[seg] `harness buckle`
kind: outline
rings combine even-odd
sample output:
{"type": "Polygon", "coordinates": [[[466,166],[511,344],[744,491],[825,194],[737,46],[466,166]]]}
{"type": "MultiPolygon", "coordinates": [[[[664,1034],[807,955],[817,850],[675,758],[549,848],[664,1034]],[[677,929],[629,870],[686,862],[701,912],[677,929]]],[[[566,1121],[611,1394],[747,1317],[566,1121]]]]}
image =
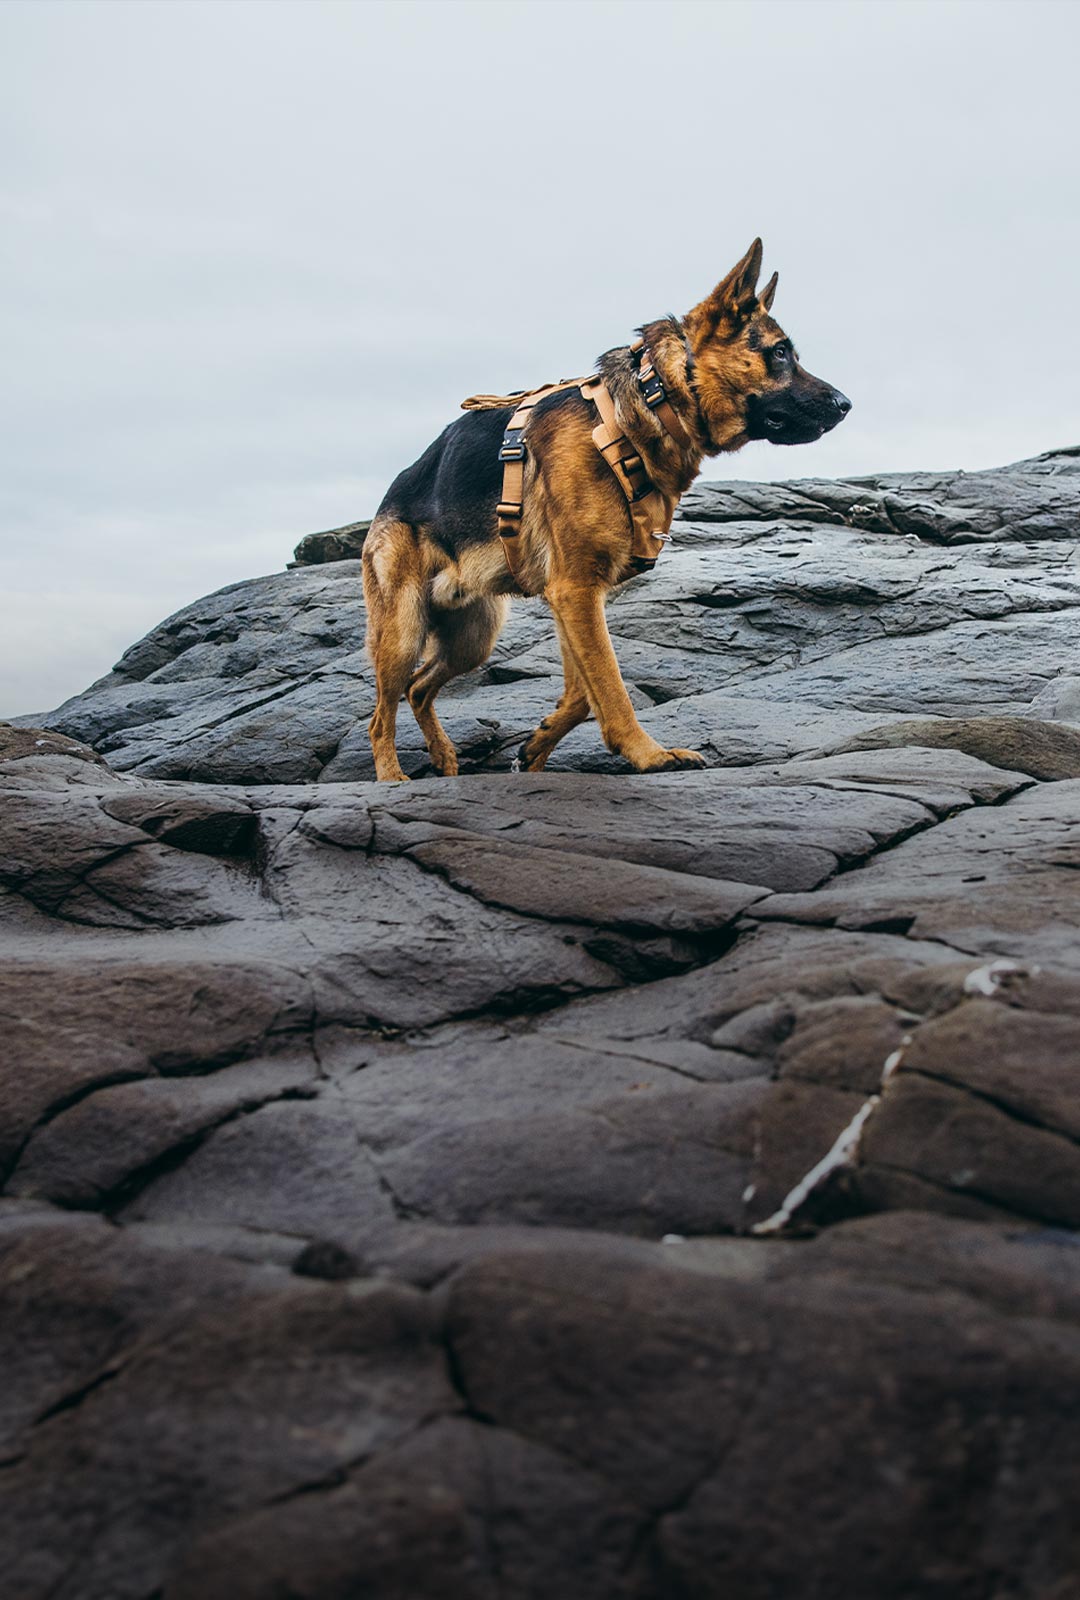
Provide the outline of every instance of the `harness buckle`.
{"type": "Polygon", "coordinates": [[[641,378],[641,388],[643,397],[646,403],[650,408],[654,408],[662,403],[666,398],[666,392],[658,376],[654,371],[646,378],[641,378]]]}
{"type": "Polygon", "coordinates": [[[515,428],[509,427],[504,432],[503,439],[498,458],[501,462],[523,460],[526,453],[524,438],[525,428],[521,427],[515,428]]]}
{"type": "Polygon", "coordinates": [[[637,453],[617,459],[617,464],[625,478],[625,492],[630,503],[633,504],[645,498],[653,492],[653,486],[645,471],[644,463],[637,453]]]}

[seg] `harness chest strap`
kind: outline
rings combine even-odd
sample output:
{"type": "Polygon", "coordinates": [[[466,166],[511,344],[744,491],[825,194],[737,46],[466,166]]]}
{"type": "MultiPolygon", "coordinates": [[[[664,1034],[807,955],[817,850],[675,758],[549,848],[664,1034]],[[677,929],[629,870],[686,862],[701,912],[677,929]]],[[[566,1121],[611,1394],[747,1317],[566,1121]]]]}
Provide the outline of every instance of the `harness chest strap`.
{"type": "MultiPolygon", "coordinates": [[[[595,445],[611,468],[627,500],[631,521],[631,564],[637,573],[651,570],[670,536],[669,528],[674,509],[651,483],[640,455],[618,425],[612,396],[602,378],[582,380],[563,380],[524,394],[505,431],[498,459],[504,464],[501,498],[497,508],[498,529],[510,573],[517,579],[516,554],[523,510],[525,457],[524,431],[532,408],[550,393],[578,387],[583,397],[596,405],[602,421],[591,431],[595,445]]],[[[688,444],[691,439],[667,398],[642,340],[630,348],[643,351],[640,373],[644,398],[679,444],[688,444]]]]}
{"type": "Polygon", "coordinates": [[[605,383],[600,378],[582,383],[581,394],[597,406],[602,421],[592,432],[594,443],[614,473],[626,497],[632,525],[631,563],[636,573],[651,570],[671,536],[669,530],[674,508],[652,484],[640,455],[618,425],[614,403],[605,383]]]}

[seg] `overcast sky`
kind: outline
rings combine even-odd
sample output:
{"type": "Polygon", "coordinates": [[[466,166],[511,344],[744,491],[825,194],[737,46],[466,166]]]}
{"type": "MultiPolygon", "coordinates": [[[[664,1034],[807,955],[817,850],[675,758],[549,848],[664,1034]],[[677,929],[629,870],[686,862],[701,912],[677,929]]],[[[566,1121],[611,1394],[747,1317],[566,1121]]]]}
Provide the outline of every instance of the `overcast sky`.
{"type": "Polygon", "coordinates": [[[1066,0],[859,0],[731,3],[369,0],[8,0],[0,6],[0,308],[4,383],[0,430],[0,716],[42,710],[84,687],[161,617],[220,585],[282,567],[299,535],[371,514],[391,477],[421,451],[471,391],[523,387],[578,371],[647,318],[693,305],[760,232],[781,281],[775,311],[810,367],[853,397],[852,417],[820,444],[785,451],[761,443],[706,467],[707,476],[772,478],[926,467],[985,467],[1080,439],[1076,288],[1080,258],[1077,80],[1080,8],[1066,0]]]}

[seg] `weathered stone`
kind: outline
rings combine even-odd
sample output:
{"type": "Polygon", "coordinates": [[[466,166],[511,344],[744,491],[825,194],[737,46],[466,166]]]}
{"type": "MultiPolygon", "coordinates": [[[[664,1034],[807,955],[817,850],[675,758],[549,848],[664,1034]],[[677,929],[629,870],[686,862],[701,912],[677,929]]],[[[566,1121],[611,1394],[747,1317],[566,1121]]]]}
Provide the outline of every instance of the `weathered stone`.
{"type": "Polygon", "coordinates": [[[843,928],[894,929],[947,943],[959,952],[1016,958],[1076,970],[1080,965],[1080,902],[1074,876],[1080,857],[1080,781],[1072,780],[1028,789],[1003,806],[949,817],[924,837],[908,841],[816,895],[778,895],[753,907],[754,916],[833,923],[843,928]]]}
{"type": "Polygon", "coordinates": [[[468,1224],[503,1220],[631,1231],[655,1238],[669,1231],[710,1233],[738,1226],[754,1150],[758,1110],[768,1089],[758,1082],[685,1087],[660,1093],[627,1093],[606,1101],[596,1098],[578,1114],[537,1110],[526,1123],[504,1118],[460,1126],[380,1155],[379,1167],[407,1216],[468,1224]]]}
{"type": "Polygon", "coordinates": [[[48,730],[26,726],[14,726],[6,722],[0,722],[0,763],[4,763],[49,755],[59,755],[89,762],[100,767],[104,765],[102,758],[91,749],[66,736],[48,730]]]}
{"type": "MultiPolygon", "coordinates": [[[[1071,1298],[1058,1297],[1056,1264],[1025,1294],[1014,1320],[980,1304],[977,1292],[937,1291],[933,1266],[911,1297],[888,1281],[896,1228],[849,1273],[815,1263],[815,1245],[779,1258],[765,1280],[677,1270],[680,1246],[671,1246],[671,1266],[604,1262],[601,1249],[591,1258],[504,1254],[462,1269],[451,1285],[448,1331],[466,1395],[497,1429],[511,1428],[610,1480],[656,1529],[651,1593],[708,1596],[864,1593],[872,1570],[874,1595],[976,1593],[1008,1572],[1018,1594],[1061,1593],[1078,1551],[1074,1518],[1060,1486],[1077,1472],[1075,1431],[1047,1366],[1072,1371],[1080,1356],[1071,1298]],[[1012,1477],[986,1467],[1004,1436],[1040,1510],[1039,1574],[1030,1567],[1031,1547],[1012,1522],[1012,1477]],[[924,1493],[928,1471],[943,1497],[924,1493]],[[979,1530],[996,1528],[988,1547],[979,1530]]],[[[1051,1246],[993,1235],[1001,1266],[1052,1254],[1051,1246]]],[[[964,1286],[986,1278],[986,1255],[964,1286]]],[[[964,1270],[954,1254],[947,1270],[954,1281],[964,1270]]]]}
{"type": "MultiPolygon", "coordinates": [[[[0,968],[0,1009],[4,1016],[4,1070],[0,1075],[0,1167],[9,1167],[36,1126],[42,1126],[95,1089],[146,1077],[203,1074],[296,1042],[296,1036],[310,1031],[312,1020],[310,987],[280,962],[254,960],[219,963],[186,949],[116,952],[65,942],[53,953],[21,958],[20,939],[11,940],[0,968]]],[[[81,1186],[85,1179],[73,1170],[64,1181],[81,1186]]]]}
{"type": "Polygon", "coordinates": [[[986,717],[903,721],[853,736],[836,749],[841,752],[916,746],[959,749],[991,765],[1029,774],[1044,781],[1080,777],[1080,730],[1030,718],[986,717]]]}
{"type": "Polygon", "coordinates": [[[312,1085],[317,1071],[309,1053],[239,1063],[198,1078],[153,1078],[104,1088],[52,1116],[28,1142],[7,1192],[15,1195],[49,1199],[61,1204],[88,1208],[114,1204],[163,1162],[179,1162],[213,1129],[270,1101],[316,1093],[312,1085]]]}
{"type": "MultiPolygon", "coordinates": [[[[104,1324],[94,1356],[61,1344],[68,1360],[50,1376],[51,1398],[38,1408],[8,1461],[0,1520],[7,1584],[13,1595],[105,1595],[130,1600],[159,1588],[199,1528],[342,1476],[350,1465],[406,1436],[431,1415],[456,1409],[430,1310],[421,1296],[396,1284],[328,1285],[232,1267],[140,1249],[105,1231],[105,1239],[37,1233],[5,1250],[0,1266],[6,1299],[4,1329],[37,1327],[37,1343],[53,1356],[74,1312],[82,1341],[104,1324]]],[[[40,1354],[28,1362],[32,1380],[40,1354]]]]}
{"type": "Polygon", "coordinates": [[[480,783],[460,779],[389,792],[380,786],[371,792],[376,848],[404,849],[429,839],[431,827],[504,836],[512,828],[515,843],[583,855],[645,864],[685,874],[775,888],[818,885],[838,869],[869,856],[882,844],[926,824],[931,814],[913,793],[903,797],[853,788],[841,793],[827,786],[728,783],[725,770],[622,778],[546,774],[480,783]]]}
{"type": "Polygon", "coordinates": [[[732,923],[741,912],[768,892],[763,888],[670,872],[664,869],[610,859],[595,863],[578,853],[509,844],[498,840],[470,839],[447,829],[443,837],[411,847],[408,857],[483,901],[549,920],[564,920],[629,931],[701,935],[715,934],[732,923]]]}
{"type": "Polygon", "coordinates": [[[165,1600],[267,1600],[285,1581],[298,1600],[350,1600],[360,1592],[395,1594],[415,1600],[493,1600],[499,1592],[542,1600],[560,1591],[571,1573],[574,1595],[582,1600],[631,1600],[648,1592],[628,1574],[641,1533],[641,1517],[617,1498],[602,1479],[541,1446],[462,1418],[441,1418],[360,1468],[347,1486],[259,1512],[212,1533],[191,1551],[175,1581],[165,1590],[165,1600]]]}
{"type": "MultiPolygon", "coordinates": [[[[234,586],[171,618],[41,729],[0,729],[0,1462],[0,1588],[21,1600],[352,1600],[550,1600],[771,1600],[772,1596],[1072,1600],[1079,1563],[1077,1431],[1068,1400],[1080,1377],[1080,943],[1075,638],[1080,454],[1066,452],[996,473],[695,489],[658,573],[616,595],[608,615],[635,705],[658,738],[702,744],[712,769],[637,778],[581,727],[545,773],[372,784],[364,725],[370,706],[355,558],[234,586]]],[[[448,689],[441,709],[471,768],[502,765],[557,694],[558,655],[542,605],[520,605],[489,666],[448,689]]],[[[404,765],[421,775],[426,759],[403,712],[404,765]]]]}
{"type": "MultiPolygon", "coordinates": [[[[757,763],[828,750],[897,716],[1080,718],[1074,651],[1080,587],[1075,540],[1080,488],[1076,457],[1061,453],[988,473],[902,475],[829,484],[811,479],[791,484],[700,483],[684,498],[674,544],[652,575],[624,585],[609,607],[609,622],[631,695],[649,731],[665,742],[700,747],[714,764],[757,763]]],[[[374,774],[365,728],[373,706],[370,667],[364,656],[359,551],[365,523],[305,540],[302,557],[322,563],[232,586],[179,611],[126,653],[112,673],[47,717],[50,728],[93,745],[121,769],[161,778],[240,783],[365,780],[374,774]]],[[[519,604],[489,663],[444,689],[439,712],[468,769],[506,766],[523,737],[558,698],[561,668],[551,621],[538,601],[519,604]]],[[[620,772],[625,766],[603,749],[594,724],[576,730],[553,757],[552,768],[620,772]]],[[[403,766],[413,776],[431,771],[419,732],[404,705],[399,726],[403,766]]],[[[1027,772],[1005,746],[1003,765],[1027,772]]]]}
{"type": "Polygon", "coordinates": [[[371,525],[370,519],[353,523],[335,529],[306,535],[296,546],[290,567],[310,566],[357,557],[362,551],[364,540],[371,525]]]}
{"type": "Polygon", "coordinates": [[[105,799],[101,807],[108,815],[139,828],[162,843],[201,854],[242,857],[251,855],[255,848],[258,830],[254,813],[248,804],[219,792],[211,795],[197,791],[162,788],[157,794],[151,789],[141,787],[133,792],[105,799]]]}

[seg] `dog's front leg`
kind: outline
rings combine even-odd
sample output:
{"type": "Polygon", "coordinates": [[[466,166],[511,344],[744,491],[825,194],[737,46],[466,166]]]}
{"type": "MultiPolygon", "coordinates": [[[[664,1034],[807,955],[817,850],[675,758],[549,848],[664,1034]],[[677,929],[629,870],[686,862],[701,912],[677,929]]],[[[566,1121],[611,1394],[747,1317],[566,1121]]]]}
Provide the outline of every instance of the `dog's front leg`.
{"type": "Polygon", "coordinates": [[[607,748],[628,760],[639,771],[668,770],[684,766],[704,765],[704,758],[694,750],[664,748],[640,727],[620,672],[607,627],[604,609],[604,591],[597,587],[558,580],[547,587],[546,598],[554,615],[564,649],[571,654],[607,748]]]}
{"type": "Polygon", "coordinates": [[[590,707],[587,692],[563,632],[556,623],[562,657],[564,679],[564,690],[554,711],[546,716],[521,747],[519,756],[525,771],[538,771],[543,769],[556,746],[568,733],[590,717],[590,707]]]}

